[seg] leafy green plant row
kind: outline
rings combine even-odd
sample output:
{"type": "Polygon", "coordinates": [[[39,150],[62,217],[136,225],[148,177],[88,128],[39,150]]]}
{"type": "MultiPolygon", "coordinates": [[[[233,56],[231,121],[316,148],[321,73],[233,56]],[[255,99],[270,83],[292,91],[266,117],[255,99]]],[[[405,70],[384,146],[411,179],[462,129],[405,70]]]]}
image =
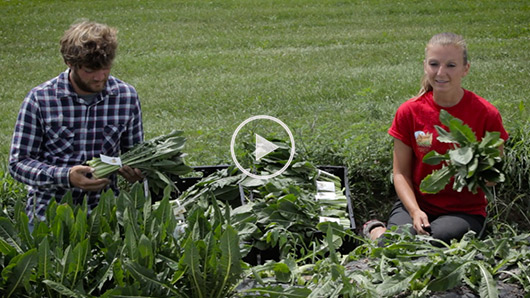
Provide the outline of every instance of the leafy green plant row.
{"type": "Polygon", "coordinates": [[[97,208],[88,217],[86,204],[72,208],[68,198],[60,203],[52,203],[48,209],[46,221],[37,223],[33,232],[29,232],[22,202],[16,202],[14,217],[0,216],[0,291],[6,297],[91,297],[95,296],[108,297],[140,296],[145,297],[254,297],[265,293],[270,297],[385,297],[397,295],[421,296],[465,285],[483,297],[496,297],[499,293],[498,285],[511,283],[523,291],[530,291],[530,268],[527,263],[530,253],[530,234],[518,234],[509,228],[498,229],[495,234],[483,241],[471,235],[440,248],[431,245],[432,238],[414,237],[408,234],[389,233],[383,246],[358,238],[362,244],[346,255],[337,251],[340,243],[333,225],[323,226],[324,237],[313,244],[318,254],[307,252],[305,256],[287,255],[285,259],[251,267],[242,261],[244,249],[229,208],[219,209],[220,203],[213,196],[189,209],[186,221],[180,221],[174,214],[169,199],[170,187],[162,201],[154,205],[139,184],[135,184],[129,192],[123,192],[116,198],[110,191],[103,196],[97,208]],[[252,287],[241,288],[246,280],[253,280],[252,287]]]}
{"type": "Polygon", "coordinates": [[[225,297],[242,271],[238,234],[230,225],[226,225],[221,213],[211,217],[207,214],[216,210],[191,209],[185,235],[176,233],[179,223],[173,215],[169,202],[169,187],[166,191],[166,197],[154,208],[149,197],[145,197],[143,188],[136,183],[129,193],[122,192],[116,199],[111,191],[103,195],[97,208],[87,217],[87,205],[72,207],[71,197],[60,203],[52,202],[47,210],[46,221],[36,223],[32,233],[28,228],[28,219],[24,212],[21,200],[16,203],[13,217],[0,216],[0,291],[6,297],[95,297],[145,296],[156,297],[225,297]]]}
{"type": "MultiPolygon", "coordinates": [[[[503,297],[522,296],[530,291],[530,267],[527,261],[530,256],[530,234],[516,234],[511,228],[496,231],[501,234],[483,241],[476,238],[471,231],[460,241],[455,241],[440,248],[432,246],[428,241],[437,241],[429,237],[415,237],[409,234],[391,232],[386,235],[385,243],[377,243],[366,241],[346,256],[332,250],[328,258],[322,259],[311,265],[302,265],[291,259],[287,259],[280,262],[271,261],[263,265],[252,268],[252,277],[257,281],[252,288],[242,291],[242,297],[251,297],[257,293],[266,293],[271,297],[284,297],[283,292],[307,294],[303,297],[424,297],[437,293],[445,293],[456,288],[466,288],[482,297],[503,297]]],[[[453,294],[459,293],[455,290],[453,294]]]]}

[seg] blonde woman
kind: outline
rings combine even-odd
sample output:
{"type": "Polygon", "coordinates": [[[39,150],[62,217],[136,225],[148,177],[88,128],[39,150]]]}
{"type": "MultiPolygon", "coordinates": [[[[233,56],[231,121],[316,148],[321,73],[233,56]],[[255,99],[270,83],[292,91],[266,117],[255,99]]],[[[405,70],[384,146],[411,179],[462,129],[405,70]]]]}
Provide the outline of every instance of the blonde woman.
{"type": "MultiPolygon", "coordinates": [[[[444,127],[439,120],[440,109],[444,109],[471,127],[480,140],[487,131],[499,131],[504,141],[509,137],[503,126],[501,116],[494,106],[478,95],[462,88],[462,80],[470,70],[466,43],[461,36],[451,33],[441,33],[432,37],[425,48],[424,75],[419,95],[402,104],[398,109],[388,133],[394,138],[393,165],[394,186],[399,200],[393,207],[388,222],[388,227],[412,224],[412,234],[429,234],[448,243],[452,239],[460,239],[469,229],[479,233],[485,224],[487,201],[482,190],[475,194],[469,192],[466,187],[462,192],[453,191],[451,182],[444,190],[436,194],[424,194],[419,189],[420,182],[435,169],[442,165],[432,166],[422,162],[424,155],[433,150],[443,154],[450,148],[450,144],[438,142],[435,125],[444,127]]],[[[364,224],[363,233],[374,241],[385,232],[387,227],[380,221],[373,220],[364,224]]]]}

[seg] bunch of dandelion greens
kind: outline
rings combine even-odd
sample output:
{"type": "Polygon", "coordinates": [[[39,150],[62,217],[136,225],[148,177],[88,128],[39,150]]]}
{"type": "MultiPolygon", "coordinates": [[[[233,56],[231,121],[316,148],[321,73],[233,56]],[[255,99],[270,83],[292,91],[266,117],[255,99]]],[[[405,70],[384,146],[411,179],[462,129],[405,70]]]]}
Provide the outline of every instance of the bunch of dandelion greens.
{"type": "Polygon", "coordinates": [[[320,207],[320,216],[324,218],[333,219],[345,228],[349,228],[351,224],[348,213],[348,205],[347,198],[343,191],[340,178],[332,174],[322,170],[318,170],[317,175],[315,179],[317,183],[317,192],[314,198],[317,200],[320,207]],[[319,190],[319,183],[323,182],[331,182],[335,186],[331,189],[325,190],[319,190]]]}
{"type": "MultiPolygon", "coordinates": [[[[156,193],[163,189],[168,185],[176,187],[171,177],[186,174],[191,171],[191,167],[184,164],[183,157],[186,155],[181,152],[187,139],[182,136],[182,131],[175,130],[168,134],[159,136],[138,144],[120,156],[122,165],[126,165],[135,168],[140,169],[145,177],[148,181],[151,189],[156,193]]],[[[96,178],[104,178],[116,172],[120,169],[120,165],[110,164],[103,161],[98,157],[91,160],[86,164],[94,168],[93,175],[96,178]]]]}
{"type": "Polygon", "coordinates": [[[420,190],[425,193],[437,193],[443,189],[449,184],[452,177],[454,177],[453,189],[460,192],[466,187],[473,193],[477,193],[478,188],[483,190],[488,199],[492,200],[493,196],[492,188],[488,186],[488,182],[499,183],[505,181],[505,177],[501,170],[502,168],[502,157],[500,149],[504,142],[500,137],[500,132],[487,132],[480,142],[479,141],[469,126],[463,124],[462,120],[454,117],[444,110],[440,110],[440,122],[449,128],[449,132],[439,126],[434,126],[439,135],[437,139],[441,142],[454,144],[454,148],[449,150],[444,154],[440,154],[435,151],[430,152],[424,156],[423,162],[431,165],[435,165],[445,161],[445,163],[442,168],[434,171],[423,179],[420,185],[420,190]]]}

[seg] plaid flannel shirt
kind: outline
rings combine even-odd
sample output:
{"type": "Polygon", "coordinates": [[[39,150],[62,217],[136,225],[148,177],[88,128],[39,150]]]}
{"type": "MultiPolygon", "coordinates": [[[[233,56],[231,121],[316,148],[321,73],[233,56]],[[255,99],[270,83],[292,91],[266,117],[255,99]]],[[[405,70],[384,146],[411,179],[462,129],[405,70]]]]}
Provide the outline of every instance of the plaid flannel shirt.
{"type": "MultiPolygon", "coordinates": [[[[97,205],[101,192],[86,192],[69,184],[69,169],[76,165],[81,165],[101,154],[109,156],[118,156],[122,152],[143,141],[143,129],[140,103],[136,90],[131,86],[110,75],[105,89],[98,94],[93,102],[89,104],[77,95],[68,79],[69,69],[57,77],[36,87],[29,92],[22,104],[17,119],[12,140],[9,162],[9,171],[14,178],[28,186],[28,194],[26,210],[31,223],[35,216],[44,221],[46,208],[52,199],[59,200],[70,190],[75,203],[81,204],[86,195],[90,211],[97,205]]],[[[110,187],[117,194],[116,176],[112,175],[110,187]]]]}

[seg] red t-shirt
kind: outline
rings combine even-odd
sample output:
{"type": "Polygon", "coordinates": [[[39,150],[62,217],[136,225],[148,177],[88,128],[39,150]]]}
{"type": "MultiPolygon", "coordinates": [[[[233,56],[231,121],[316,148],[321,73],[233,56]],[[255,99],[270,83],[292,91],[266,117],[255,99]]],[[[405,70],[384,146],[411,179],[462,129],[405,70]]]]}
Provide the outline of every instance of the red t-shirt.
{"type": "Polygon", "coordinates": [[[437,125],[448,130],[439,120],[440,109],[444,109],[453,116],[462,120],[466,125],[470,126],[480,141],[487,131],[499,131],[502,139],[507,140],[508,134],[502,124],[501,115],[495,107],[484,99],[470,91],[464,89],[464,95],[461,101],[456,105],[448,108],[437,105],[433,99],[432,91],[419,97],[408,100],[399,107],[392,124],[388,131],[390,135],[400,140],[413,149],[413,184],[416,198],[420,208],[425,212],[432,215],[439,215],[451,213],[461,213],[474,214],[486,216],[486,208],[487,202],[483,191],[479,189],[475,195],[465,188],[460,193],[452,189],[453,180],[447,185],[445,189],[436,194],[425,194],[420,192],[419,187],[422,180],[436,169],[441,168],[441,164],[433,166],[423,163],[422,159],[428,152],[435,150],[441,154],[445,154],[447,150],[452,148],[452,144],[442,143],[437,140],[438,135],[434,126],[437,125]]]}

